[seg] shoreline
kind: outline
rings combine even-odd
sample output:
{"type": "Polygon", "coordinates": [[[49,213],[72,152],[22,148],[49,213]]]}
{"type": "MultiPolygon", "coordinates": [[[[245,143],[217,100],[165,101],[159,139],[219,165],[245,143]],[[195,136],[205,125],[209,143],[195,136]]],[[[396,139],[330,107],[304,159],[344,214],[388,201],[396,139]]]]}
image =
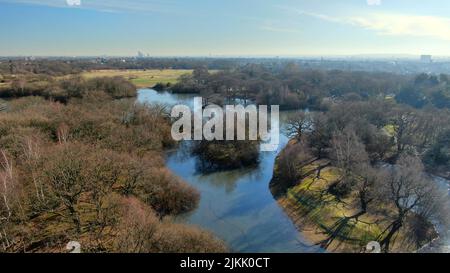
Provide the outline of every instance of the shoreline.
{"type": "MultiPolygon", "coordinates": [[[[348,229],[342,237],[340,233],[329,242],[331,232],[337,223],[349,215],[353,215],[357,209],[347,205],[343,206],[339,202],[335,202],[329,194],[323,194],[324,190],[332,184],[337,174],[338,169],[329,165],[324,159],[320,160],[314,159],[305,166],[312,169],[308,175],[295,181],[286,181],[281,177],[278,167],[281,157],[286,148],[293,144],[292,140],[277,157],[274,168],[274,175],[269,185],[270,190],[279,205],[292,221],[296,227],[311,244],[323,247],[324,242],[327,242],[325,250],[332,253],[365,252],[367,243],[371,241],[376,241],[376,235],[386,228],[387,224],[384,220],[385,215],[367,213],[355,222],[349,223],[349,227],[345,226],[343,230],[348,229]],[[360,224],[362,222],[370,222],[374,220],[381,224],[371,225],[360,224]],[[316,193],[322,189],[320,197],[316,193]],[[316,171],[321,168],[316,178],[316,171]]],[[[426,231],[429,240],[417,247],[408,241],[410,235],[402,229],[396,236],[390,252],[410,253],[419,251],[434,241],[438,240],[439,236],[434,225],[430,224],[426,231]]],[[[343,202],[352,202],[349,198],[343,202]]]]}

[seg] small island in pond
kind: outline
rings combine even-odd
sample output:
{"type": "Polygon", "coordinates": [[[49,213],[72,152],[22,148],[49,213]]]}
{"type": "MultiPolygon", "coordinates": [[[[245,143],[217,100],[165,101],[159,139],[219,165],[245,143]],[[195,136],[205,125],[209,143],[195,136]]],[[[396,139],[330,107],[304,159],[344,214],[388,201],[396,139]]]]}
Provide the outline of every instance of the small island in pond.
{"type": "Polygon", "coordinates": [[[224,170],[239,169],[237,168],[256,166],[259,162],[259,141],[246,141],[200,141],[194,145],[193,152],[195,154],[199,157],[199,169],[204,172],[208,172],[224,170]]]}

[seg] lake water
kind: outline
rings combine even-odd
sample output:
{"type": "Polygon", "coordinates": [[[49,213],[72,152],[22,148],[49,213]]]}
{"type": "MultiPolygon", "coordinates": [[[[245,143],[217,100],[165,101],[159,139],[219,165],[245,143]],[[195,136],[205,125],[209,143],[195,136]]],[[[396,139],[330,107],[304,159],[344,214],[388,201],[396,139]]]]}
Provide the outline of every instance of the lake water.
{"type": "MultiPolygon", "coordinates": [[[[167,165],[171,171],[196,188],[201,194],[201,199],[198,208],[194,211],[181,217],[180,221],[199,226],[212,232],[227,243],[233,252],[318,252],[322,251],[319,247],[313,246],[302,237],[290,219],[278,205],[268,188],[272,177],[275,158],[288,142],[287,136],[281,135],[278,151],[274,152],[261,152],[259,167],[228,171],[218,172],[210,174],[202,174],[196,171],[196,158],[185,151],[186,143],[182,144],[176,151],[168,154],[167,165]]],[[[192,105],[192,95],[181,95],[155,91],[150,89],[139,90],[138,101],[145,103],[159,103],[171,105],[182,103],[188,105],[192,105]]],[[[283,120],[284,113],[280,113],[280,120],[283,120]]]]}
{"type": "MultiPolygon", "coordinates": [[[[308,242],[296,228],[290,219],[274,199],[269,189],[269,184],[273,175],[273,169],[276,157],[287,143],[288,139],[281,130],[280,145],[276,152],[260,152],[260,163],[258,167],[229,171],[218,172],[210,174],[203,174],[198,172],[196,166],[197,158],[186,151],[187,142],[182,143],[177,150],[168,154],[167,159],[167,166],[171,171],[196,188],[201,194],[201,199],[198,208],[190,213],[182,216],[177,220],[199,226],[212,232],[227,243],[233,252],[239,252],[323,252],[324,250],[308,242]]],[[[150,89],[143,89],[138,91],[138,101],[142,103],[152,103],[172,105],[177,104],[183,104],[193,107],[193,95],[185,95],[173,94],[166,92],[160,92],[150,89]]],[[[450,245],[448,231],[441,230],[442,234],[441,243],[443,251],[450,245]]],[[[434,180],[441,186],[443,191],[449,191],[449,181],[438,178],[434,180]]],[[[280,125],[282,128],[287,113],[283,111],[280,115],[280,125]]]]}

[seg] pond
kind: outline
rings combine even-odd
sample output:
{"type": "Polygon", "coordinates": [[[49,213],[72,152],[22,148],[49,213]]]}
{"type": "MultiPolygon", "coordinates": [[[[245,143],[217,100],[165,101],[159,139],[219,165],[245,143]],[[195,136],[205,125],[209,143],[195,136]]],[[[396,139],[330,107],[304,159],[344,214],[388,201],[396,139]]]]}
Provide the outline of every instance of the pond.
{"type": "MultiPolygon", "coordinates": [[[[272,178],[275,158],[287,143],[288,139],[285,135],[280,135],[280,147],[274,152],[260,152],[260,163],[258,167],[204,174],[198,172],[196,166],[197,158],[189,154],[185,149],[188,143],[182,143],[177,150],[169,153],[167,159],[167,165],[170,170],[200,191],[201,199],[198,207],[194,212],[181,216],[179,220],[190,224],[197,225],[212,232],[227,243],[233,252],[318,252],[322,251],[319,247],[313,246],[305,240],[289,218],[275,200],[269,189],[269,184],[272,178]]],[[[143,89],[139,91],[138,101],[145,103],[158,103],[171,105],[180,104],[192,105],[192,95],[181,95],[147,89],[143,89]]],[[[280,112],[281,124],[284,116],[280,112]]]]}
{"type": "MultiPolygon", "coordinates": [[[[201,194],[201,198],[198,208],[190,213],[179,217],[179,221],[199,226],[212,232],[227,243],[233,252],[281,252],[285,253],[306,252],[325,252],[319,247],[310,244],[296,228],[291,220],[274,199],[269,189],[269,184],[273,175],[273,169],[276,157],[289,141],[280,129],[280,145],[276,152],[260,152],[260,164],[253,168],[247,168],[231,171],[224,171],[207,174],[199,173],[196,168],[197,158],[186,151],[189,143],[184,142],[174,151],[168,153],[166,164],[171,171],[196,188],[201,194]]],[[[183,104],[193,107],[193,95],[183,95],[160,92],[150,89],[141,89],[138,94],[138,101],[142,103],[154,103],[171,105],[183,104]]],[[[440,247],[444,250],[450,245],[448,231],[440,229],[441,234],[440,247]]],[[[444,191],[448,193],[450,182],[441,178],[432,177],[444,191]]],[[[280,127],[284,127],[287,112],[280,112],[280,127]]]]}

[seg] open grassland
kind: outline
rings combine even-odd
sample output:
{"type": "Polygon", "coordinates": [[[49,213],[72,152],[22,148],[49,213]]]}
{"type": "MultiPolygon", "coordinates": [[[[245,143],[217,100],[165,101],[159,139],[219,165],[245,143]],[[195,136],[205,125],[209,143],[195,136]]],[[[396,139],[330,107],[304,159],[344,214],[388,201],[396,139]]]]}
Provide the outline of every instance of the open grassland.
{"type": "MultiPolygon", "coordinates": [[[[79,74],[86,80],[91,80],[97,78],[103,78],[122,77],[126,80],[131,82],[138,88],[154,87],[156,84],[161,83],[165,85],[172,85],[178,82],[180,76],[193,73],[193,70],[178,70],[174,69],[152,70],[98,70],[86,71],[79,74]]],[[[26,89],[40,90],[47,89],[49,82],[61,82],[78,76],[77,74],[73,74],[62,76],[51,76],[36,74],[19,74],[15,75],[2,76],[0,83],[0,91],[15,89],[22,92],[26,89]]]]}
{"type": "Polygon", "coordinates": [[[193,70],[185,70],[166,69],[162,70],[95,70],[82,73],[82,76],[87,78],[106,77],[112,77],[119,76],[123,77],[128,80],[129,80],[139,88],[152,87],[158,83],[162,83],[166,84],[168,83],[172,84],[176,83],[179,77],[186,74],[191,74],[193,70]]]}

